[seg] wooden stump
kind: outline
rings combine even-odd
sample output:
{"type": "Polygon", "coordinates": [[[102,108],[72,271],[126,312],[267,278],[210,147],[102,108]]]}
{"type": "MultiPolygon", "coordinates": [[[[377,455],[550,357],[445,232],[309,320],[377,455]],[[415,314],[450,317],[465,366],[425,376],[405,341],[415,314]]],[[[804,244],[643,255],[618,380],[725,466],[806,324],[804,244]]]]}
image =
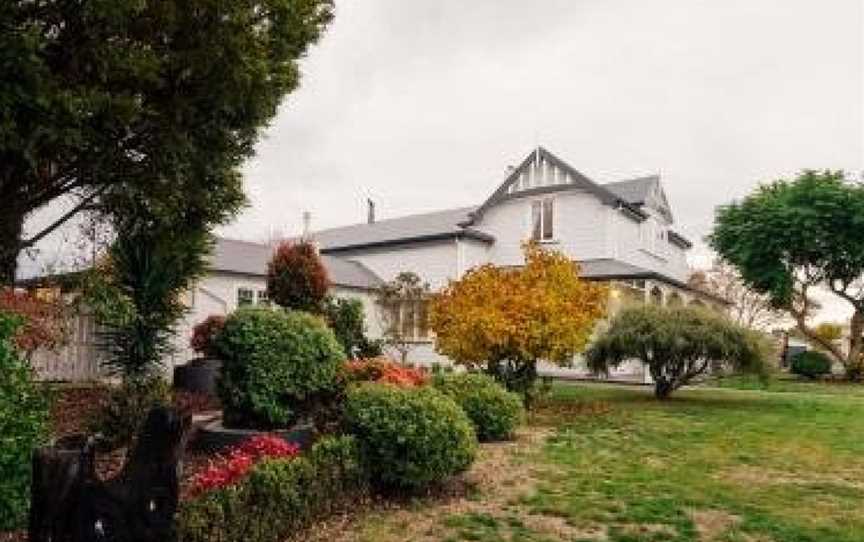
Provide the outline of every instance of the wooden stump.
{"type": "Polygon", "coordinates": [[[102,482],[96,477],[93,439],[76,438],[58,442],[54,446],[38,450],[34,455],[30,534],[30,542],[165,542],[174,539],[173,527],[178,501],[183,452],[191,434],[191,416],[181,416],[172,409],[156,408],[149,413],[135,445],[118,477],[102,482]]]}

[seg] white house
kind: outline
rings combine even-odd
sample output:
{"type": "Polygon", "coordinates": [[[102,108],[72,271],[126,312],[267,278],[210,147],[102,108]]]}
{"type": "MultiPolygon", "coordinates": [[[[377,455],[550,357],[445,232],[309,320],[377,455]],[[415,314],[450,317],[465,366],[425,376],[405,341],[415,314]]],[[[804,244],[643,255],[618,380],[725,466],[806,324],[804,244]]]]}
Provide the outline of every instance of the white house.
{"type": "MultiPolygon", "coordinates": [[[[382,335],[381,312],[375,301],[375,289],[402,271],[414,271],[435,290],[477,265],[487,263],[508,266],[522,265],[521,244],[530,238],[561,251],[580,264],[583,278],[611,283],[612,309],[626,300],[664,304],[692,303],[722,305],[723,301],[687,287],[690,272],[685,255],[692,244],[676,231],[673,213],[657,175],[603,184],[593,181],[545,149],[537,147],[511,172],[486,200],[477,205],[377,221],[371,206],[367,222],[309,233],[317,244],[338,296],[359,298],[364,304],[370,337],[382,335]]],[[[228,314],[240,305],[266,301],[265,271],[272,249],[267,245],[218,238],[208,274],[186,295],[191,311],[178,331],[176,364],[193,357],[187,346],[192,326],[211,314],[228,314]]],[[[401,308],[399,321],[404,334],[413,337],[417,345],[409,357],[412,362],[427,363],[447,361],[435,352],[423,303],[401,308]]]]}

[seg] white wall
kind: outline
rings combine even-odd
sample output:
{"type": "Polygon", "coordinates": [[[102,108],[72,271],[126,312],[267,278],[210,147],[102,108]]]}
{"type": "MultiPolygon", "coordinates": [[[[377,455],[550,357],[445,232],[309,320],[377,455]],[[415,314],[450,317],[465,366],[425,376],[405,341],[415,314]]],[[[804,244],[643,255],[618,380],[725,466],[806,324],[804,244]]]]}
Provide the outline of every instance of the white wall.
{"type": "Polygon", "coordinates": [[[455,238],[440,241],[416,243],[389,247],[340,252],[336,256],[349,260],[357,261],[363,264],[379,276],[382,280],[389,281],[395,278],[398,273],[405,271],[411,271],[417,273],[423,280],[428,282],[433,290],[437,290],[447,284],[448,279],[458,277],[458,269],[457,244],[455,238]]]}
{"type": "Polygon", "coordinates": [[[498,265],[519,265],[523,263],[521,244],[530,237],[532,201],[554,198],[553,227],[554,242],[550,244],[573,259],[580,260],[611,257],[607,239],[608,215],[612,208],[605,206],[593,195],[581,190],[568,191],[534,196],[528,196],[507,200],[488,209],[476,227],[496,237],[496,241],[489,249],[489,260],[498,265]]]}

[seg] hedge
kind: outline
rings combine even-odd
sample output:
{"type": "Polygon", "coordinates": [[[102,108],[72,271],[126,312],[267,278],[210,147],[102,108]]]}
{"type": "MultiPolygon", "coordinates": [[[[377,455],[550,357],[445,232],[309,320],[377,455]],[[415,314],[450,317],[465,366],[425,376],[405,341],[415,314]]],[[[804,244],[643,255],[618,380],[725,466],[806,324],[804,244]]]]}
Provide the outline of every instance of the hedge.
{"type": "Polygon", "coordinates": [[[294,458],[265,459],[252,468],[247,477],[235,485],[208,492],[182,504],[178,516],[178,537],[181,542],[283,542],[289,535],[305,528],[313,521],[326,516],[360,498],[367,492],[368,484],[359,456],[355,439],[348,436],[322,438],[307,454],[294,458]]]}

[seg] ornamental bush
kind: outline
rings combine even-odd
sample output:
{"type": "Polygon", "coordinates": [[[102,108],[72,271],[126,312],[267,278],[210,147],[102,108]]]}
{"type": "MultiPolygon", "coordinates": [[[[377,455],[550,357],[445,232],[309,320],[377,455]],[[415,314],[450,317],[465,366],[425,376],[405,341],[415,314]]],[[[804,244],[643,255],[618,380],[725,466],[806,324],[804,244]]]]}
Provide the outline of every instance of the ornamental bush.
{"type": "Polygon", "coordinates": [[[329,436],[318,441],[307,454],[296,457],[267,458],[251,467],[246,476],[235,484],[200,493],[196,498],[182,503],[178,516],[179,539],[185,542],[239,541],[254,542],[281,542],[289,535],[307,526],[315,519],[322,518],[361,497],[367,492],[368,483],[360,460],[356,440],[349,436],[329,436]]]}
{"type": "Polygon", "coordinates": [[[832,363],[829,357],[821,352],[815,351],[805,351],[797,354],[791,359],[791,371],[795,374],[808,378],[815,379],[830,374],[832,363]]]}
{"type": "Polygon", "coordinates": [[[372,482],[383,488],[415,490],[440,482],[451,476],[466,470],[474,460],[477,447],[476,433],[464,411],[449,397],[430,387],[411,389],[386,384],[366,383],[350,389],[346,401],[344,422],[346,430],[357,438],[372,482]]]}
{"type": "Polygon", "coordinates": [[[330,283],[326,269],[314,245],[306,241],[295,243],[286,240],[277,247],[267,267],[267,292],[270,299],[282,308],[321,313],[330,283]]]}
{"type": "Polygon", "coordinates": [[[219,384],[219,393],[224,410],[224,421],[230,426],[268,429],[287,426],[313,413],[318,407],[340,391],[340,368],[346,357],[334,335],[321,318],[303,312],[261,308],[243,308],[229,316],[217,341],[217,349],[222,360],[222,374],[219,384]]]}
{"type": "Polygon", "coordinates": [[[372,382],[387,383],[402,387],[416,387],[426,385],[429,381],[429,374],[424,369],[409,367],[396,363],[386,358],[380,357],[376,358],[348,361],[344,366],[347,378],[352,382],[372,382]]]}
{"type": "Polygon", "coordinates": [[[517,393],[509,392],[488,375],[476,373],[465,373],[461,374],[437,374],[433,381],[435,387],[455,400],[470,418],[480,441],[494,441],[512,438],[515,430],[524,414],[522,399],[517,393]]]}
{"type": "Polygon", "coordinates": [[[14,345],[16,330],[21,323],[20,317],[0,313],[0,473],[0,531],[10,530],[22,526],[28,507],[31,476],[31,458],[33,450],[46,439],[49,407],[43,390],[38,389],[32,378],[31,369],[18,353],[14,345]]]}
{"type": "Polygon", "coordinates": [[[194,326],[192,336],[190,340],[190,346],[192,350],[206,357],[211,358],[217,356],[216,345],[216,340],[224,327],[226,319],[226,317],[221,315],[211,315],[201,322],[194,326]]]}

